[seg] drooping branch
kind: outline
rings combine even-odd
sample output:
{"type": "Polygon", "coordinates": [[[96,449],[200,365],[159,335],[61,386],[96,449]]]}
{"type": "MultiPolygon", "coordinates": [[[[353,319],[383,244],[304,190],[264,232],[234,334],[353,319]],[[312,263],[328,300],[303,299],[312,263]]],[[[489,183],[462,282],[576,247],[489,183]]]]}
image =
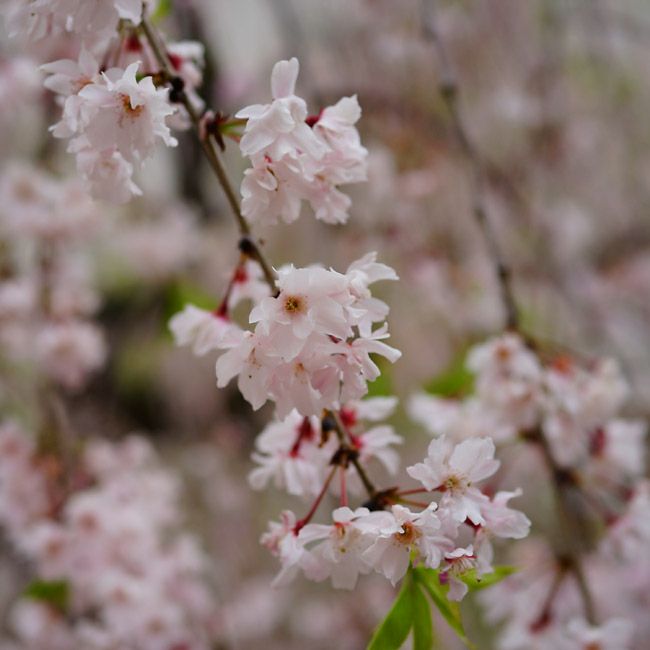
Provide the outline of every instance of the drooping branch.
{"type": "Polygon", "coordinates": [[[204,138],[200,132],[202,114],[198,113],[183,88],[182,80],[178,77],[158,33],[147,17],[143,15],[141,26],[143,34],[147,40],[161,69],[172,88],[173,98],[184,106],[195,128],[205,155],[225,195],[237,224],[242,241],[240,248],[259,263],[272,293],[276,292],[275,276],[272,267],[264,255],[258,242],[254,239],[249,225],[242,213],[237,195],[228,177],[220,157],[214,138],[207,133],[204,138]]]}
{"type": "Polygon", "coordinates": [[[438,91],[447,109],[451,122],[454,135],[471,171],[473,214],[476,222],[481,231],[499,286],[502,304],[505,312],[506,329],[520,331],[520,322],[512,285],[512,273],[502,256],[489,216],[485,199],[485,189],[486,173],[481,157],[468,133],[461,111],[459,98],[460,94],[459,85],[444,44],[440,35],[436,18],[435,0],[422,0],[422,24],[424,37],[433,45],[439,68],[439,76],[438,91]]]}
{"type": "MultiPolygon", "coordinates": [[[[159,34],[146,15],[143,15],[141,24],[142,30],[167,81],[171,85],[174,98],[185,107],[200,140],[204,152],[225,194],[238,226],[241,238],[239,244],[241,252],[258,261],[263,271],[265,279],[273,294],[277,294],[277,286],[272,268],[254,237],[251,228],[242,213],[237,195],[225,172],[216,143],[209,133],[202,137],[201,128],[201,117],[182,88],[182,81],[176,74],[161,38],[159,34]]],[[[349,462],[353,466],[372,501],[379,493],[370,480],[356,453],[349,453],[349,462]]],[[[334,430],[342,446],[349,444],[349,437],[338,413],[330,411],[326,413],[332,418],[334,430]]]]}
{"type": "MultiPolygon", "coordinates": [[[[485,201],[485,167],[465,125],[459,102],[460,92],[459,84],[438,27],[436,11],[436,0],[421,0],[423,34],[435,50],[439,71],[438,91],[447,109],[456,140],[471,170],[473,191],[473,215],[483,235],[489,256],[492,262],[499,285],[502,304],[505,312],[505,329],[518,332],[531,347],[535,347],[532,341],[521,332],[520,321],[512,284],[512,271],[503,258],[490,220],[485,201]]],[[[551,478],[560,525],[567,540],[558,558],[574,575],[583,603],[586,618],[592,626],[596,624],[595,606],[583,569],[579,551],[573,538],[586,539],[585,532],[572,509],[569,490],[577,487],[574,482],[565,480],[566,473],[557,463],[545,435],[541,430],[525,437],[538,446],[551,478]]]]}

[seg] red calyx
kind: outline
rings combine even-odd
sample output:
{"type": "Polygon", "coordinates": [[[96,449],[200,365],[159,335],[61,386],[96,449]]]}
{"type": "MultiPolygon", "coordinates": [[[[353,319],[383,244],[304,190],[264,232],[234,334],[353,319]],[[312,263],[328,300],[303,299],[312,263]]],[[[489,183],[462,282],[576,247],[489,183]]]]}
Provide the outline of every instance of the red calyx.
{"type": "Polygon", "coordinates": [[[183,63],[183,60],[179,55],[168,52],[168,57],[171,64],[175,70],[180,70],[181,67],[183,63]]]}
{"type": "Polygon", "coordinates": [[[602,456],[605,450],[607,441],[605,431],[603,427],[598,427],[592,434],[590,440],[590,454],[595,457],[602,456]]]}
{"type": "Polygon", "coordinates": [[[290,456],[293,458],[297,457],[301,446],[304,441],[313,439],[314,433],[309,418],[305,416],[297,432],[297,437],[290,451],[290,456]]]}
{"type": "Polygon", "coordinates": [[[530,632],[537,633],[541,631],[550,624],[551,620],[551,615],[549,610],[546,607],[539,618],[530,625],[530,632]]]}
{"type": "Polygon", "coordinates": [[[555,358],[550,364],[553,369],[561,373],[566,375],[570,374],[573,370],[574,362],[570,356],[566,355],[562,355],[555,358]]]}
{"type": "Polygon", "coordinates": [[[340,416],[343,423],[346,427],[353,427],[357,422],[357,417],[356,413],[353,409],[345,408],[345,407],[340,410],[340,416]]]}
{"type": "Polygon", "coordinates": [[[136,34],[132,34],[125,40],[125,49],[129,52],[138,52],[142,50],[142,46],[141,42],[139,38],[136,34]]]}
{"type": "Polygon", "coordinates": [[[311,128],[313,128],[315,124],[319,121],[322,116],[323,110],[321,109],[319,113],[314,115],[310,115],[305,119],[305,123],[311,128]]]}
{"type": "Polygon", "coordinates": [[[249,279],[248,274],[244,266],[242,265],[237,268],[233,277],[233,283],[244,283],[249,279]]]}

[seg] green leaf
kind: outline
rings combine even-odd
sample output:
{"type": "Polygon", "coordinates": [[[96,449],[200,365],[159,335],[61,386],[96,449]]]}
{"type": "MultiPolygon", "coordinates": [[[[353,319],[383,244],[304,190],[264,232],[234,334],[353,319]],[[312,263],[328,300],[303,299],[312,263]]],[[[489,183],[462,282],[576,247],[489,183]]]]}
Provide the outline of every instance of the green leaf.
{"type": "Polygon", "coordinates": [[[460,638],[470,649],[474,646],[468,639],[465,632],[460,613],[460,609],[458,603],[448,600],[447,595],[448,587],[440,584],[438,572],[432,569],[428,569],[423,567],[418,567],[413,570],[413,574],[415,578],[424,588],[443,617],[460,638]]]}
{"type": "Polygon", "coordinates": [[[38,580],[29,584],[23,593],[24,597],[34,600],[46,603],[62,611],[66,611],[68,604],[70,595],[70,591],[68,582],[64,580],[60,580],[44,581],[38,580]]]}
{"type": "Polygon", "coordinates": [[[155,10],[151,13],[150,19],[154,24],[160,22],[170,14],[172,10],[173,6],[172,0],[159,0],[155,10]]]}
{"type": "Polygon", "coordinates": [[[467,369],[465,365],[466,356],[464,353],[459,356],[448,366],[446,370],[434,378],[425,385],[425,391],[430,394],[448,398],[465,396],[473,391],[474,385],[474,376],[472,372],[467,369]]]}
{"type": "Polygon", "coordinates": [[[516,567],[503,565],[495,567],[492,573],[479,576],[474,568],[459,576],[459,577],[469,588],[472,592],[492,586],[517,571],[516,567]]]}
{"type": "Polygon", "coordinates": [[[422,591],[417,581],[413,578],[412,582],[413,598],[413,650],[432,650],[434,638],[430,604],[422,591]]]}
{"type": "Polygon", "coordinates": [[[413,598],[413,580],[408,574],[402,584],[401,589],[390,611],[375,631],[366,650],[398,650],[406,639],[412,627],[414,607],[413,598]]]}

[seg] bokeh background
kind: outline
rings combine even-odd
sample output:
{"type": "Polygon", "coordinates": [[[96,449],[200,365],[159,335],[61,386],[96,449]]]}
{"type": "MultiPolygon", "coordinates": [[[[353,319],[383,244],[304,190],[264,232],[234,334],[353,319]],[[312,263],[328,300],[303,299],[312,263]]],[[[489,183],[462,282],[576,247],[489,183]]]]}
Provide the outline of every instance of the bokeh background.
{"type": "MultiPolygon", "coordinates": [[[[618,358],[632,387],[629,414],[647,419],[650,406],[650,4],[642,0],[449,0],[438,3],[438,23],[460,86],[460,108],[485,170],[484,198],[504,256],[513,269],[515,292],[525,327],[551,355],[567,350],[586,361],[604,355],[618,358]]],[[[371,249],[396,269],[402,281],[379,289],[390,306],[391,341],[404,355],[370,390],[406,399],[456,363],[470,344],[501,330],[503,315],[491,264],[472,214],[472,172],[456,141],[438,91],[441,71],[431,45],[423,36],[420,3],[412,0],[176,0],[162,27],[172,38],[201,40],[208,50],[204,95],[209,105],[231,114],[248,104],[268,101],[270,69],[275,61],[297,55],[302,65],[297,89],[316,113],[342,96],[357,93],[364,114],[359,126],[370,155],[369,182],[351,189],[353,204],[349,224],[335,228],[306,217],[293,225],[258,231],[274,265],[320,262],[340,270],[371,249]]],[[[361,649],[394,595],[384,581],[368,575],[351,595],[302,581],[278,592],[269,586],[277,564],[257,542],[268,521],[284,507],[305,508],[276,491],[252,492],[247,483],[253,439],[272,415],[269,407],[253,414],[234,388],[216,391],[213,358],[197,358],[173,345],[166,321],[188,301],[211,309],[218,303],[237,259],[236,232],[224,200],[191,135],[180,135],[180,148],[159,152],[138,180],[145,195],[122,208],[102,206],[96,234],[75,253],[90,271],[99,299],[96,317],[110,344],[107,362],[84,388],[64,396],[78,435],[116,439],[134,431],[151,438],[166,463],[182,476],[187,526],[198,533],[209,554],[224,648],[361,649]]],[[[73,173],[73,162],[47,132],[60,110],[42,87],[37,63],[66,55],[2,38],[0,45],[0,152],[4,167],[24,160],[59,176],[73,173]]],[[[5,543],[0,560],[0,612],[6,611],[30,571],[5,543]]],[[[27,421],[36,418],[30,381],[3,368],[2,409],[19,410],[27,421]]],[[[405,441],[402,451],[405,462],[422,457],[428,437],[399,410],[393,422],[405,441]]],[[[479,648],[490,648],[494,631],[484,624],[472,599],[462,605],[479,648]]],[[[232,141],[224,154],[231,179],[238,184],[246,164],[232,141]]],[[[548,489],[542,477],[528,482],[525,491],[538,495],[548,489]]],[[[441,622],[440,634],[448,648],[454,645],[441,622]]],[[[526,470],[514,468],[512,486],[526,470]]],[[[543,529],[544,507],[535,516],[543,529]]]]}

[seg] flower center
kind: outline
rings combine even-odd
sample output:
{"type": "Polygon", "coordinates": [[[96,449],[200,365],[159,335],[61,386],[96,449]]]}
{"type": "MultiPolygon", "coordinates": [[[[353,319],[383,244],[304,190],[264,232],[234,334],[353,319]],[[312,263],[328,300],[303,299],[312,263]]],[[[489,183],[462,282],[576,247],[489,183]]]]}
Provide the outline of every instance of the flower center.
{"type": "Polygon", "coordinates": [[[460,476],[456,475],[451,475],[445,480],[444,485],[444,489],[451,492],[459,490],[464,488],[466,483],[460,476]]]}
{"type": "Polygon", "coordinates": [[[410,522],[405,522],[402,526],[402,532],[396,533],[394,535],[395,539],[401,544],[406,545],[410,545],[414,542],[419,538],[421,534],[419,530],[410,522]]]}
{"type": "Polygon", "coordinates": [[[123,93],[120,97],[123,108],[126,114],[130,117],[134,118],[139,116],[144,110],[144,106],[140,105],[133,107],[131,103],[131,98],[127,95],[123,93]]]}
{"type": "Polygon", "coordinates": [[[305,311],[306,304],[304,298],[301,296],[293,295],[289,295],[284,298],[284,305],[283,305],[285,312],[291,314],[295,314],[300,313],[305,311]]]}
{"type": "Polygon", "coordinates": [[[448,572],[454,575],[461,575],[475,567],[475,555],[463,555],[455,558],[448,558],[448,572]]]}
{"type": "Polygon", "coordinates": [[[511,351],[506,345],[502,345],[497,347],[496,351],[496,356],[499,362],[504,363],[509,361],[511,357],[511,351]]]}

